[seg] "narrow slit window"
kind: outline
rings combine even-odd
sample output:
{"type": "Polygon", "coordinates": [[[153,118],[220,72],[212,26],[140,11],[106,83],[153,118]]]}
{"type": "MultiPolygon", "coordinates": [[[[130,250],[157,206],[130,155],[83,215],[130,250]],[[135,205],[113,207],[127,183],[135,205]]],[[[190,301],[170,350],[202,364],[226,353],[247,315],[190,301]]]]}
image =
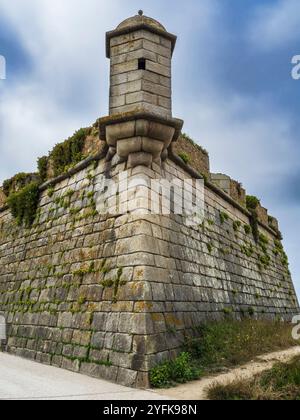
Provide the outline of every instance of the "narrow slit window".
{"type": "Polygon", "coordinates": [[[141,70],[146,70],[146,59],[144,58],[140,58],[138,61],[138,69],[141,70]]]}

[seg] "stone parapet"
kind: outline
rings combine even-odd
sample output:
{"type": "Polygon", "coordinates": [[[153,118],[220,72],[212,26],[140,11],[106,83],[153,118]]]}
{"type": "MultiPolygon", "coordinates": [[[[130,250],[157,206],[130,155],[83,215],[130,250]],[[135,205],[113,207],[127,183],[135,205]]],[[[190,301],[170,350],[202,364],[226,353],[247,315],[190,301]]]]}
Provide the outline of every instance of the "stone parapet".
{"type": "Polygon", "coordinates": [[[228,176],[223,174],[217,173],[219,174],[211,173],[210,175],[210,179],[212,183],[218,187],[230,196],[230,197],[241,205],[245,206],[246,204],[246,192],[245,190],[240,183],[232,179],[228,176]]]}

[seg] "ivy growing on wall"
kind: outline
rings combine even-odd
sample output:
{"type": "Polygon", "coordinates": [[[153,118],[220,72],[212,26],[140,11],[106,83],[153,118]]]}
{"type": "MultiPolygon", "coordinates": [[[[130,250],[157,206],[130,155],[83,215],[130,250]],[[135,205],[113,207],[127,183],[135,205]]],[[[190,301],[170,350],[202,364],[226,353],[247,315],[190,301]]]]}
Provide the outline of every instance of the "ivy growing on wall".
{"type": "Polygon", "coordinates": [[[44,182],[47,180],[47,173],[50,165],[52,170],[55,177],[60,175],[78,163],[84,158],[83,153],[84,146],[86,137],[90,134],[92,128],[82,128],[74,133],[73,135],[63,142],[57,144],[49,154],[48,156],[44,156],[38,159],[38,170],[41,181],[44,182]]]}
{"type": "Polygon", "coordinates": [[[8,198],[7,203],[10,209],[13,216],[16,220],[19,225],[23,224],[27,227],[31,226],[36,216],[37,209],[39,200],[39,182],[32,182],[19,191],[10,194],[8,198]]]}
{"type": "Polygon", "coordinates": [[[16,220],[19,225],[31,226],[36,216],[39,199],[39,186],[47,180],[49,165],[51,168],[54,176],[58,176],[65,172],[70,168],[78,163],[84,158],[83,151],[86,137],[90,134],[91,128],[83,128],[73,133],[75,134],[62,143],[57,144],[48,156],[43,156],[37,160],[38,173],[20,173],[9,179],[3,182],[3,191],[7,198],[7,204],[16,220]]]}
{"type": "Polygon", "coordinates": [[[32,173],[19,173],[9,179],[4,181],[3,184],[3,190],[4,194],[8,197],[11,193],[21,189],[34,180],[37,180],[37,175],[32,173]]]}
{"type": "Polygon", "coordinates": [[[48,159],[48,157],[47,156],[43,156],[43,157],[38,158],[37,164],[38,166],[38,170],[41,181],[44,182],[47,180],[48,159]]]}
{"type": "Polygon", "coordinates": [[[260,203],[260,201],[257,197],[253,196],[247,196],[246,199],[246,204],[247,208],[251,214],[250,221],[250,223],[252,230],[253,235],[256,243],[259,241],[259,236],[258,219],[257,208],[260,203]]]}
{"type": "Polygon", "coordinates": [[[66,171],[71,167],[75,165],[80,162],[83,158],[83,151],[85,139],[88,133],[88,129],[83,128],[77,131],[76,131],[74,135],[66,140],[65,142],[57,144],[52,151],[49,156],[48,161],[50,159],[53,170],[55,177],[66,171]]]}

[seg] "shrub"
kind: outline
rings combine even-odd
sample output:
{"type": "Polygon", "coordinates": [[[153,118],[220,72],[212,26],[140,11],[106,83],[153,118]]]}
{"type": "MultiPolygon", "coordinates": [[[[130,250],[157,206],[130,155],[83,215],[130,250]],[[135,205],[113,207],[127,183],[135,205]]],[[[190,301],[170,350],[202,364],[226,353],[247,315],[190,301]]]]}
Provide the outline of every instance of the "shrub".
{"type": "Polygon", "coordinates": [[[201,371],[193,363],[191,355],[187,352],[183,352],[174,360],[165,362],[153,368],[150,373],[150,382],[153,387],[157,388],[161,388],[168,387],[175,383],[183,383],[198,379],[201,375],[201,371]]]}
{"type": "Polygon", "coordinates": [[[171,362],[165,362],[153,368],[150,373],[150,382],[153,387],[158,388],[166,388],[170,386],[171,386],[171,362]]]}
{"type": "Polygon", "coordinates": [[[21,189],[30,183],[36,178],[36,174],[28,173],[18,173],[13,177],[3,182],[3,191],[4,193],[7,197],[12,193],[16,191],[21,189]]]}
{"type": "Polygon", "coordinates": [[[260,203],[260,201],[257,197],[253,196],[246,196],[246,205],[249,210],[255,210],[260,203]]]}
{"type": "Polygon", "coordinates": [[[42,157],[38,158],[37,163],[39,175],[42,182],[45,182],[47,179],[48,160],[48,159],[47,155],[42,157]]]}
{"type": "Polygon", "coordinates": [[[84,145],[84,141],[86,137],[87,133],[87,129],[81,129],[76,131],[74,135],[66,140],[65,142],[57,144],[52,151],[49,156],[50,159],[53,166],[54,175],[57,176],[66,171],[70,166],[74,165],[82,160],[83,156],[82,153],[84,145]]]}

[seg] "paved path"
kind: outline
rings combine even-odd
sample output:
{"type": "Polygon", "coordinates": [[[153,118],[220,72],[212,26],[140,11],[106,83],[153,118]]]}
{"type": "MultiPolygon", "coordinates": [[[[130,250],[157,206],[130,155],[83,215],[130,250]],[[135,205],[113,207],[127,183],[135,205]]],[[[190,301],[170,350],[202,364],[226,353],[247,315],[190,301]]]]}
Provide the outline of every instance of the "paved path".
{"type": "Polygon", "coordinates": [[[12,356],[4,353],[0,353],[0,399],[28,399],[57,400],[61,399],[74,400],[163,400],[170,399],[166,396],[162,396],[151,391],[137,390],[118,385],[102,380],[95,379],[61,369],[44,365],[12,356]]]}

